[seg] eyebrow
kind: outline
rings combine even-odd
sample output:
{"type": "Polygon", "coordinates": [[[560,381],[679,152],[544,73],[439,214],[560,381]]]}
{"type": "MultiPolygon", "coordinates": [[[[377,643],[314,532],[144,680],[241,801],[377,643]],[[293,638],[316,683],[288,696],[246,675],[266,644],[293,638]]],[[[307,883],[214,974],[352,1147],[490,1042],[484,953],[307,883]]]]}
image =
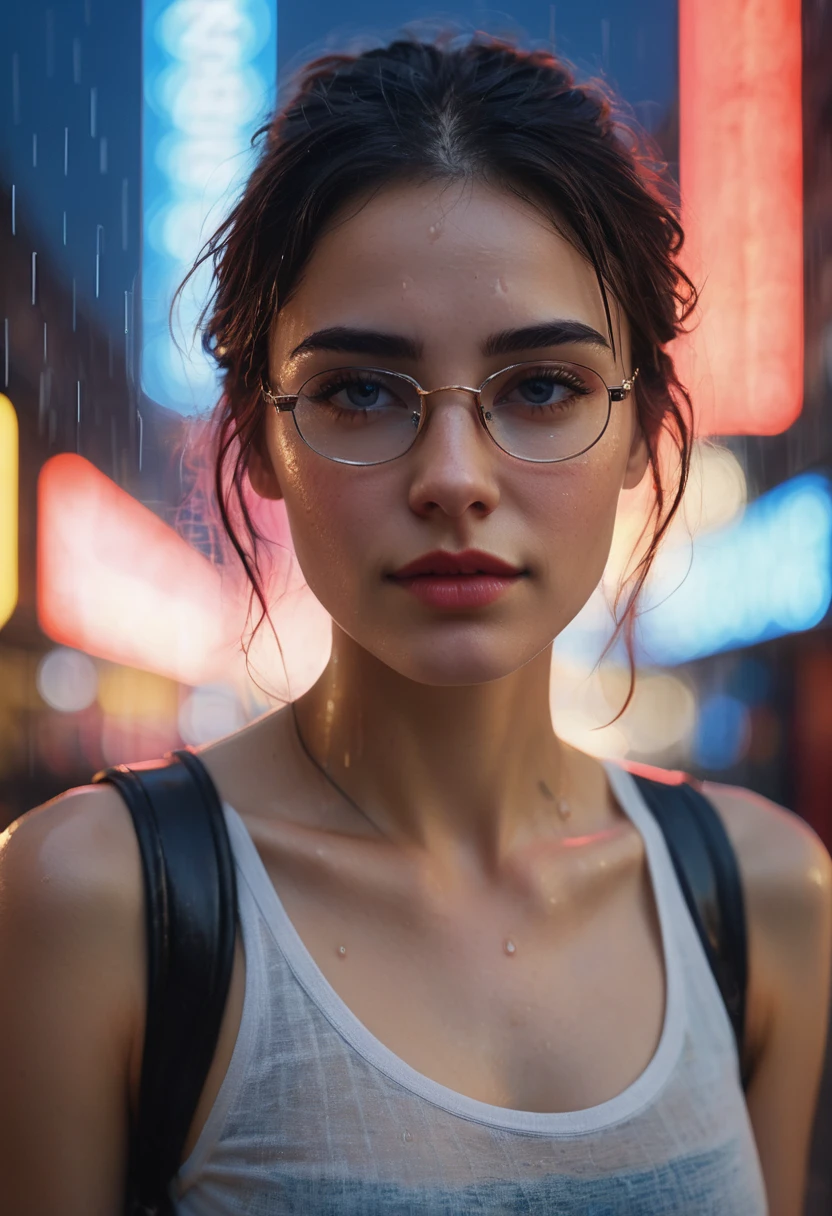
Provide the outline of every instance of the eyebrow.
{"type": "MultiPolygon", "coordinates": [[[[382,357],[418,360],[423,356],[424,347],[422,343],[402,335],[350,327],[335,326],[316,331],[306,337],[292,350],[290,358],[317,351],[364,354],[382,357]]],[[[610,351],[610,343],[598,331],[582,322],[571,320],[557,319],[520,328],[500,331],[489,336],[481,345],[482,355],[491,356],[564,345],[587,345],[610,351]]]]}

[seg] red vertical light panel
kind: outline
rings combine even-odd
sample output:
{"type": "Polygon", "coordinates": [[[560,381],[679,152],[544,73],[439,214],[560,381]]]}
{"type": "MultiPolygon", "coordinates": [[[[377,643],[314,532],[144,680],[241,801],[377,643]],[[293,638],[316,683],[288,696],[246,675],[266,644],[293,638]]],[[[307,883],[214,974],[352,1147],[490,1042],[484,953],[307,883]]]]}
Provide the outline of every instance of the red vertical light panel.
{"type": "Polygon", "coordinates": [[[699,434],[776,434],[786,429],[801,411],[803,390],[803,304],[801,0],[679,0],[680,104],[680,175],[686,243],[681,262],[702,290],[697,329],[674,345],[680,374],[692,393],[699,434]]]}

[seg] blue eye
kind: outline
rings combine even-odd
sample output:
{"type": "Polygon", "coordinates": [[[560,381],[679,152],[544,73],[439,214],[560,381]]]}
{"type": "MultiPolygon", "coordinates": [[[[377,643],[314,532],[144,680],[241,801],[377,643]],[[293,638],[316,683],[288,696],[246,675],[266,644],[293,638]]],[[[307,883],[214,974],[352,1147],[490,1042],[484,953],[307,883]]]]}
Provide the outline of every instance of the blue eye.
{"type": "Polygon", "coordinates": [[[539,377],[523,381],[517,386],[519,394],[530,404],[540,405],[551,404],[563,399],[567,392],[566,387],[550,379],[539,377]]]}
{"type": "Polygon", "coordinates": [[[352,405],[358,408],[369,408],[378,405],[382,386],[369,381],[352,381],[338,391],[346,395],[347,401],[352,405]]]}

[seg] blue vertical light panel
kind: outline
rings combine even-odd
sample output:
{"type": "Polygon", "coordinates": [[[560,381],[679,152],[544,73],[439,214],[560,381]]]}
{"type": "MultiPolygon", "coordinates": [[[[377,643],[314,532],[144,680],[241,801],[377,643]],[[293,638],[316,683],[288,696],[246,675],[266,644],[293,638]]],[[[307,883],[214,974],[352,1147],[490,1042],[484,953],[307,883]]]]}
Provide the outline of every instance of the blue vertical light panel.
{"type": "Polygon", "coordinates": [[[254,163],[250,138],[274,105],[277,61],[276,0],[143,0],[143,130],[142,135],[143,245],[141,271],[142,320],[141,389],[149,398],[184,415],[212,408],[219,396],[216,374],[195,333],[198,317],[210,290],[210,263],[204,264],[186,287],[173,314],[173,335],[169,317],[174,294],[207,240],[229,211],[254,163]]]}

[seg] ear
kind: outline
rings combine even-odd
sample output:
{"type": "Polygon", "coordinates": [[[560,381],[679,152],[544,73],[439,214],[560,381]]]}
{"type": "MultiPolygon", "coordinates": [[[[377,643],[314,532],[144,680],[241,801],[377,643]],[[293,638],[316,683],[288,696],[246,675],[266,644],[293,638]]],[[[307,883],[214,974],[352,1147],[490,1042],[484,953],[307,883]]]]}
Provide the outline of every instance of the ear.
{"type": "Polygon", "coordinates": [[[254,440],[251,445],[248,462],[248,474],[251,485],[256,494],[266,499],[275,500],[282,499],[283,495],[274,467],[273,462],[267,448],[265,435],[261,433],[254,440]]]}
{"type": "Polygon", "coordinates": [[[637,415],[634,410],[633,438],[623,480],[622,489],[634,489],[640,484],[649,465],[649,450],[637,415]]]}

